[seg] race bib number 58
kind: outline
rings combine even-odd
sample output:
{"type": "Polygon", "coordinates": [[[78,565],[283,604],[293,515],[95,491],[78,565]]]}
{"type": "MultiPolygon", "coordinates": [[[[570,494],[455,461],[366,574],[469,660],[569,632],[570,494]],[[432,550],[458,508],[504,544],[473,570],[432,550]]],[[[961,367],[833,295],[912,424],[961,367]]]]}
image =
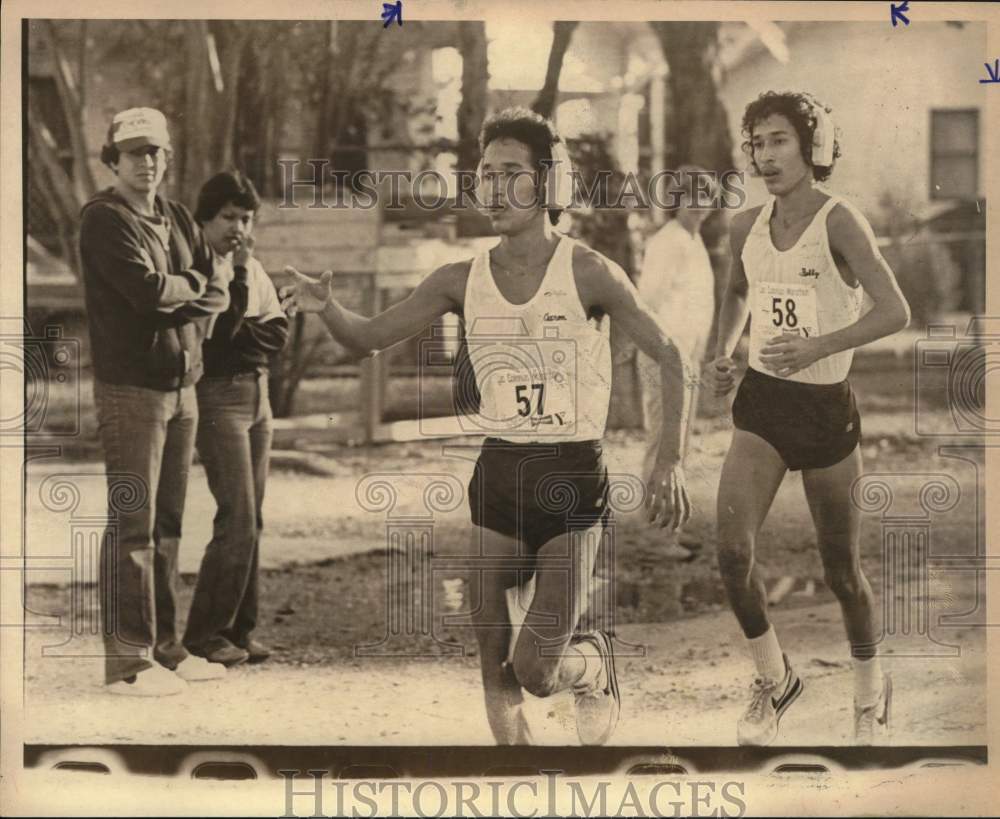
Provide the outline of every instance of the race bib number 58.
{"type": "Polygon", "coordinates": [[[816,294],[814,284],[792,284],[761,282],[757,286],[751,325],[751,344],[757,352],[770,338],[780,335],[793,334],[808,338],[818,336],[818,328],[816,294]]]}

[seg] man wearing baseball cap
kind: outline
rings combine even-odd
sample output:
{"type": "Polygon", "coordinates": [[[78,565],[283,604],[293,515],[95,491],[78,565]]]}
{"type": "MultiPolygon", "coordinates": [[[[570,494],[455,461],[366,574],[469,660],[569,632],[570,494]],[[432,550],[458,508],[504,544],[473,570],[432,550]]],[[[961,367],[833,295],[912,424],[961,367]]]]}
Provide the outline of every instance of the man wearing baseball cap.
{"type": "Polygon", "coordinates": [[[177,556],[188,475],[198,418],[195,384],[203,371],[201,347],[214,315],[227,308],[230,270],[225,260],[215,256],[186,207],[157,194],[170,158],[170,139],[165,115],[153,108],[132,108],[114,115],[100,158],[116,176],[113,186],[97,193],[81,210],[80,248],[94,369],[94,397],[108,475],[110,527],[102,543],[100,581],[105,643],[105,679],[110,693],[154,696],[181,693],[190,681],[224,676],[224,667],[187,654],[177,633],[177,556]]]}

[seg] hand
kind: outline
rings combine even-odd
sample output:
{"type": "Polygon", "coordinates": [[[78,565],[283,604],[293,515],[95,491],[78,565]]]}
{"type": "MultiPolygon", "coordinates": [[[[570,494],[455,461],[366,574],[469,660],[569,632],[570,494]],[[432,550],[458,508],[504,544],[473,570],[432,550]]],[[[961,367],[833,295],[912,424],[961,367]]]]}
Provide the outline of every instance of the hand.
{"type": "Polygon", "coordinates": [[[232,262],[234,268],[238,266],[245,267],[251,258],[255,242],[253,236],[247,235],[233,251],[232,262]]]}
{"type": "Polygon", "coordinates": [[[789,334],[774,337],[765,344],[760,353],[760,360],[765,369],[781,377],[786,377],[806,368],[824,356],[818,339],[789,334]]]}
{"type": "Polygon", "coordinates": [[[649,523],[675,531],[681,528],[691,518],[692,508],[687,490],[683,468],[678,462],[666,467],[661,467],[659,459],[647,484],[646,506],[649,523]]]}
{"type": "Polygon", "coordinates": [[[736,369],[736,365],[732,358],[727,356],[720,356],[706,366],[706,379],[711,381],[716,396],[720,397],[732,390],[735,384],[734,373],[736,369]]]}
{"type": "Polygon", "coordinates": [[[283,271],[292,276],[293,280],[291,284],[281,287],[278,293],[282,310],[291,318],[299,312],[312,313],[321,312],[329,303],[332,297],[332,286],[333,272],[328,270],[324,272],[319,280],[314,279],[299,272],[292,267],[286,266],[283,271]]]}

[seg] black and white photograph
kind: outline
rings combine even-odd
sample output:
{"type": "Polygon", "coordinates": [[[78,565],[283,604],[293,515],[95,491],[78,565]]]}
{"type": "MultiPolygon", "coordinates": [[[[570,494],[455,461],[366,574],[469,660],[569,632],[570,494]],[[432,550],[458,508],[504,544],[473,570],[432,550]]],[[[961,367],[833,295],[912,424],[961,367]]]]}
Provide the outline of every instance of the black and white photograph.
{"type": "Polygon", "coordinates": [[[612,815],[981,815],[995,808],[996,698],[996,556],[988,520],[1000,313],[989,297],[987,198],[995,191],[1000,69],[997,6],[956,3],[383,2],[102,5],[98,13],[51,2],[5,4],[3,16],[2,455],[0,538],[4,813],[12,815],[612,815]]]}

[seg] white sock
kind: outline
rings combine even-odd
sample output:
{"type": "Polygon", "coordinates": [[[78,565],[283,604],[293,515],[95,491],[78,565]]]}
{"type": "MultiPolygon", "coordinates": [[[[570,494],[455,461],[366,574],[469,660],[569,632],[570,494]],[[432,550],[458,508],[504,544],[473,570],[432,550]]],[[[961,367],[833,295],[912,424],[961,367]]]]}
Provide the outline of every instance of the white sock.
{"type": "Polygon", "coordinates": [[[883,684],[883,674],[878,656],[863,660],[853,657],[855,701],[858,707],[865,708],[874,705],[878,700],[882,692],[883,684]]]}
{"type": "Polygon", "coordinates": [[[748,639],[748,644],[758,675],[762,678],[777,682],[783,680],[785,676],[785,666],[783,654],[772,625],[766,632],[758,637],[748,639]]]}

